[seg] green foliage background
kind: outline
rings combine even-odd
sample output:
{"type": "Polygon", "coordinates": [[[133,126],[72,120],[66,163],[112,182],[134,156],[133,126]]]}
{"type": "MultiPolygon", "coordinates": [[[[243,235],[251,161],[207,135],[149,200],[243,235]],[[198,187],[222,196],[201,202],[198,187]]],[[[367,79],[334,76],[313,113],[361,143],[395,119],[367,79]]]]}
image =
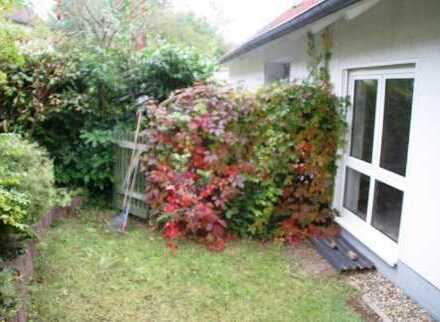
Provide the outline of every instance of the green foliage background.
{"type": "Polygon", "coordinates": [[[21,1],[15,0],[0,0],[0,66],[0,85],[6,81],[7,76],[5,72],[1,67],[1,64],[7,63],[10,64],[22,65],[24,61],[17,44],[21,39],[23,35],[20,29],[6,23],[4,15],[8,9],[15,5],[21,4],[21,1]]]}
{"type": "MultiPolygon", "coordinates": [[[[112,180],[112,132],[122,127],[131,128],[135,115],[133,104],[138,96],[145,95],[160,100],[165,99],[174,90],[208,79],[216,69],[211,51],[200,54],[207,48],[200,45],[216,48],[221,41],[215,28],[196,18],[183,18],[182,14],[172,12],[167,0],[147,0],[146,15],[139,15],[140,10],[129,1],[122,1],[119,7],[115,2],[104,0],[76,0],[62,2],[60,21],[52,21],[50,30],[19,31],[17,27],[6,21],[0,21],[0,132],[20,133],[45,147],[54,161],[56,182],[63,186],[87,187],[92,193],[109,194],[112,180]],[[136,50],[133,38],[143,32],[147,38],[146,49],[136,50]],[[162,18],[178,23],[175,28],[169,28],[162,18]],[[30,46],[30,42],[39,42],[37,50],[30,46]],[[192,35],[186,37],[174,37],[175,33],[192,35]]],[[[3,1],[0,6],[2,12],[21,1],[3,1]]]]}
{"type": "Polygon", "coordinates": [[[129,47],[133,49],[133,39],[141,35],[144,39],[147,47],[151,47],[158,40],[163,40],[184,46],[193,48],[210,56],[219,57],[227,51],[229,47],[221,36],[216,25],[209,23],[206,19],[200,18],[189,12],[176,12],[170,0],[152,0],[134,1],[128,0],[118,1],[96,0],[63,0],[61,7],[62,20],[53,22],[54,27],[61,30],[82,43],[89,43],[102,48],[129,47]]]}
{"type": "Polygon", "coordinates": [[[197,51],[170,44],[163,43],[159,48],[152,48],[140,53],[135,53],[121,49],[77,48],[67,43],[64,51],[44,54],[36,56],[24,55],[24,65],[2,64],[2,68],[9,77],[0,87],[0,131],[21,133],[34,139],[46,148],[54,160],[57,183],[66,186],[88,187],[92,192],[109,193],[111,187],[112,167],[111,132],[122,126],[130,127],[134,122],[134,102],[139,95],[147,95],[160,100],[168,96],[173,90],[191,85],[196,81],[207,79],[215,69],[215,65],[207,58],[201,55],[197,51]]]}

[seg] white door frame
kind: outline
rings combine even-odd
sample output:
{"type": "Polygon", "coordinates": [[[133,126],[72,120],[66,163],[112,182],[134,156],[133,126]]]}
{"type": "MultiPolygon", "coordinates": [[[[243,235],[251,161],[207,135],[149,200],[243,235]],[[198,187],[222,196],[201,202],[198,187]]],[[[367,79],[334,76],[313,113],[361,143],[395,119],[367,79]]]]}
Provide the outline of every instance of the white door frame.
{"type": "Polygon", "coordinates": [[[342,171],[340,171],[341,177],[336,188],[338,190],[336,204],[341,216],[336,219],[339,224],[362,242],[366,246],[380,257],[391,266],[397,265],[398,259],[398,244],[390,238],[375,228],[371,225],[373,209],[375,184],[376,180],[380,181],[403,192],[404,198],[402,208],[401,223],[403,219],[404,213],[405,194],[407,190],[407,178],[387,170],[380,167],[380,159],[384,114],[385,102],[386,80],[408,78],[415,79],[415,67],[402,68],[385,68],[369,69],[348,71],[346,74],[346,95],[350,97],[352,107],[354,102],[354,86],[356,80],[361,80],[376,79],[378,82],[373,149],[371,163],[360,160],[350,156],[352,133],[353,108],[349,109],[347,113],[347,122],[349,130],[347,134],[347,148],[340,163],[342,171]],[[366,175],[370,178],[370,186],[367,217],[366,222],[343,206],[344,200],[347,167],[366,175]]]}

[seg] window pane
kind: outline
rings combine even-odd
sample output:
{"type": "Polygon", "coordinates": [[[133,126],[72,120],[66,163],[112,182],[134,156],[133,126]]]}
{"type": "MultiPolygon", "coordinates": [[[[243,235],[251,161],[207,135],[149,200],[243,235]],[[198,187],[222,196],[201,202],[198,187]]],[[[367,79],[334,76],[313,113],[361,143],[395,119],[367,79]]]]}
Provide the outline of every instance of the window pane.
{"type": "Polygon", "coordinates": [[[350,168],[347,168],[346,175],[345,189],[344,202],[344,207],[352,212],[361,218],[361,219],[366,220],[367,214],[369,194],[370,182],[370,178],[350,168]]]}
{"type": "Polygon", "coordinates": [[[268,63],[266,64],[265,65],[265,83],[269,83],[279,81],[287,81],[287,83],[290,79],[290,63],[268,63]]]}
{"type": "Polygon", "coordinates": [[[371,163],[372,159],[376,107],[378,80],[357,80],[355,83],[354,105],[353,110],[354,110],[352,132],[351,156],[371,163]]]}
{"type": "Polygon", "coordinates": [[[391,79],[386,81],[386,92],[383,129],[381,156],[381,167],[394,172],[403,176],[406,176],[406,171],[408,148],[412,107],[414,79],[391,79]]]}
{"type": "Polygon", "coordinates": [[[403,192],[385,184],[379,181],[376,181],[372,223],[373,227],[374,227],[385,234],[396,242],[398,241],[401,217],[403,197],[403,192]]]}

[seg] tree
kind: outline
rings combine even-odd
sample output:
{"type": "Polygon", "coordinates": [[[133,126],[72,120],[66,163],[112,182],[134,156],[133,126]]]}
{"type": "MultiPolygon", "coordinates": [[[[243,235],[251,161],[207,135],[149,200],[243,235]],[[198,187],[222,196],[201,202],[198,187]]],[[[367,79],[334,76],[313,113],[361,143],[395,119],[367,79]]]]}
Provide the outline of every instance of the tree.
{"type": "Polygon", "coordinates": [[[0,0],[0,10],[2,10],[6,8],[10,7],[14,5],[21,5],[22,3],[22,1],[20,0],[0,0]]]}
{"type": "Polygon", "coordinates": [[[17,45],[17,40],[21,38],[21,33],[7,23],[4,18],[4,13],[11,8],[22,4],[22,1],[18,0],[0,0],[0,86],[6,81],[7,74],[3,71],[3,65],[8,63],[13,64],[19,65],[23,63],[23,58],[17,45]]]}
{"type": "Polygon", "coordinates": [[[69,36],[81,39],[82,44],[86,40],[102,48],[110,48],[114,47],[142,49],[160,40],[165,40],[169,42],[196,48],[205,54],[219,56],[227,50],[226,46],[216,27],[211,24],[206,20],[189,13],[181,13],[173,11],[168,0],[58,0],[58,20],[56,26],[67,32],[69,36]]]}
{"type": "Polygon", "coordinates": [[[174,12],[171,10],[165,10],[151,18],[154,20],[151,23],[150,33],[155,34],[164,39],[173,42],[196,48],[202,52],[212,56],[221,56],[227,49],[227,45],[215,26],[209,23],[206,19],[198,17],[192,13],[174,12]]]}
{"type": "Polygon", "coordinates": [[[113,47],[119,45],[124,46],[132,44],[139,49],[143,49],[146,44],[146,31],[148,28],[148,22],[151,16],[160,8],[166,5],[167,0],[89,0],[59,0],[57,13],[58,21],[56,25],[73,37],[89,40],[93,43],[103,48],[113,47]]]}

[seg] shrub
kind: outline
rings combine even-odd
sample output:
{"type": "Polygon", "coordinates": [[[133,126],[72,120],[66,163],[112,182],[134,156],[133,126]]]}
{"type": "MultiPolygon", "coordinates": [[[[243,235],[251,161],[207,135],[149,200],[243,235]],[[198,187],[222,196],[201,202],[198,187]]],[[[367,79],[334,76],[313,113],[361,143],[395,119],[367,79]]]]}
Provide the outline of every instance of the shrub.
{"type": "Polygon", "coordinates": [[[14,284],[15,275],[12,271],[8,270],[0,270],[0,321],[5,321],[10,319],[14,317],[17,312],[19,306],[19,302],[18,293],[16,288],[14,284]]]}
{"type": "Polygon", "coordinates": [[[18,44],[24,38],[24,34],[19,28],[8,22],[5,18],[5,12],[13,6],[11,5],[19,5],[20,1],[10,0],[0,0],[0,45],[1,43],[0,52],[0,85],[6,82],[7,76],[2,67],[6,64],[11,64],[20,65],[24,63],[24,60],[21,54],[19,49],[18,44]]]}
{"type": "Polygon", "coordinates": [[[70,194],[55,188],[52,162],[48,157],[46,151],[34,143],[29,142],[14,134],[0,134],[0,258],[15,257],[20,251],[22,247],[21,240],[34,236],[30,225],[35,223],[56,204],[64,205],[70,202],[70,194]]]}
{"type": "Polygon", "coordinates": [[[54,161],[57,184],[68,186],[85,187],[95,193],[110,192],[112,183],[111,132],[118,126],[131,127],[135,114],[133,105],[135,98],[142,94],[162,99],[178,88],[192,85],[195,81],[205,79],[211,75],[214,65],[196,52],[165,44],[160,48],[138,54],[115,48],[110,49],[66,47],[64,52],[47,53],[42,55],[26,55],[24,65],[8,64],[4,65],[4,70],[8,76],[6,82],[0,85],[0,131],[25,133],[46,148],[54,161]]]}
{"type": "Polygon", "coordinates": [[[151,143],[147,159],[144,164],[147,179],[149,183],[147,190],[147,202],[153,207],[152,218],[158,226],[163,225],[165,238],[172,239],[183,235],[196,237],[204,242],[212,249],[222,250],[227,236],[228,227],[224,217],[225,205],[236,196],[243,187],[244,179],[243,174],[252,171],[250,165],[243,161],[243,146],[248,143],[233,130],[251,110],[251,101],[237,96],[235,92],[209,85],[197,85],[197,86],[181,91],[159,106],[151,105],[149,109],[150,125],[145,133],[151,143]]]}
{"type": "Polygon", "coordinates": [[[200,54],[194,49],[162,42],[158,48],[149,49],[140,56],[135,64],[134,75],[139,75],[133,81],[131,87],[136,88],[139,93],[145,94],[160,101],[164,100],[175,90],[192,86],[196,82],[205,81],[212,75],[216,68],[216,64],[208,58],[200,54]]]}
{"type": "Polygon", "coordinates": [[[344,102],[333,95],[326,83],[320,84],[305,84],[278,84],[261,89],[254,97],[211,85],[200,85],[178,92],[159,106],[150,106],[149,113],[150,119],[149,128],[145,132],[151,144],[144,166],[148,185],[146,199],[151,207],[155,224],[164,229],[164,237],[171,239],[183,236],[194,236],[207,243],[210,248],[222,249],[230,234],[264,239],[275,238],[294,244],[309,236],[336,234],[337,230],[333,223],[334,212],[331,208],[337,154],[344,132],[343,110],[344,102]]]}
{"type": "Polygon", "coordinates": [[[252,136],[251,140],[256,144],[252,160],[258,171],[258,175],[252,184],[257,186],[259,192],[250,196],[251,205],[246,206],[253,210],[255,221],[250,227],[252,234],[266,229],[276,226],[275,236],[291,243],[295,243],[309,235],[330,234],[337,232],[332,224],[334,213],[331,206],[338,148],[342,146],[345,131],[344,110],[345,102],[332,94],[327,82],[312,83],[277,84],[259,89],[256,98],[259,106],[250,123],[253,127],[247,130],[252,136]]]}
{"type": "MultiPolygon", "coordinates": [[[[16,190],[8,190],[3,187],[5,180],[0,180],[0,231],[3,235],[7,235],[9,233],[27,233],[28,229],[27,225],[23,224],[25,222],[27,215],[27,209],[29,205],[29,200],[25,194],[17,192],[16,190]]],[[[0,237],[0,241],[4,241],[4,236],[0,237]]],[[[9,186],[11,183],[9,181],[9,186]]]]}
{"type": "MultiPolygon", "coordinates": [[[[16,135],[8,134],[0,134],[0,189],[2,198],[5,202],[0,207],[4,210],[8,210],[16,214],[9,220],[14,220],[22,224],[30,224],[35,222],[51,208],[56,201],[57,193],[54,185],[53,166],[51,161],[48,157],[46,151],[39,147],[35,144],[23,139],[16,135]]],[[[2,212],[2,219],[5,213],[2,212]]]]}

